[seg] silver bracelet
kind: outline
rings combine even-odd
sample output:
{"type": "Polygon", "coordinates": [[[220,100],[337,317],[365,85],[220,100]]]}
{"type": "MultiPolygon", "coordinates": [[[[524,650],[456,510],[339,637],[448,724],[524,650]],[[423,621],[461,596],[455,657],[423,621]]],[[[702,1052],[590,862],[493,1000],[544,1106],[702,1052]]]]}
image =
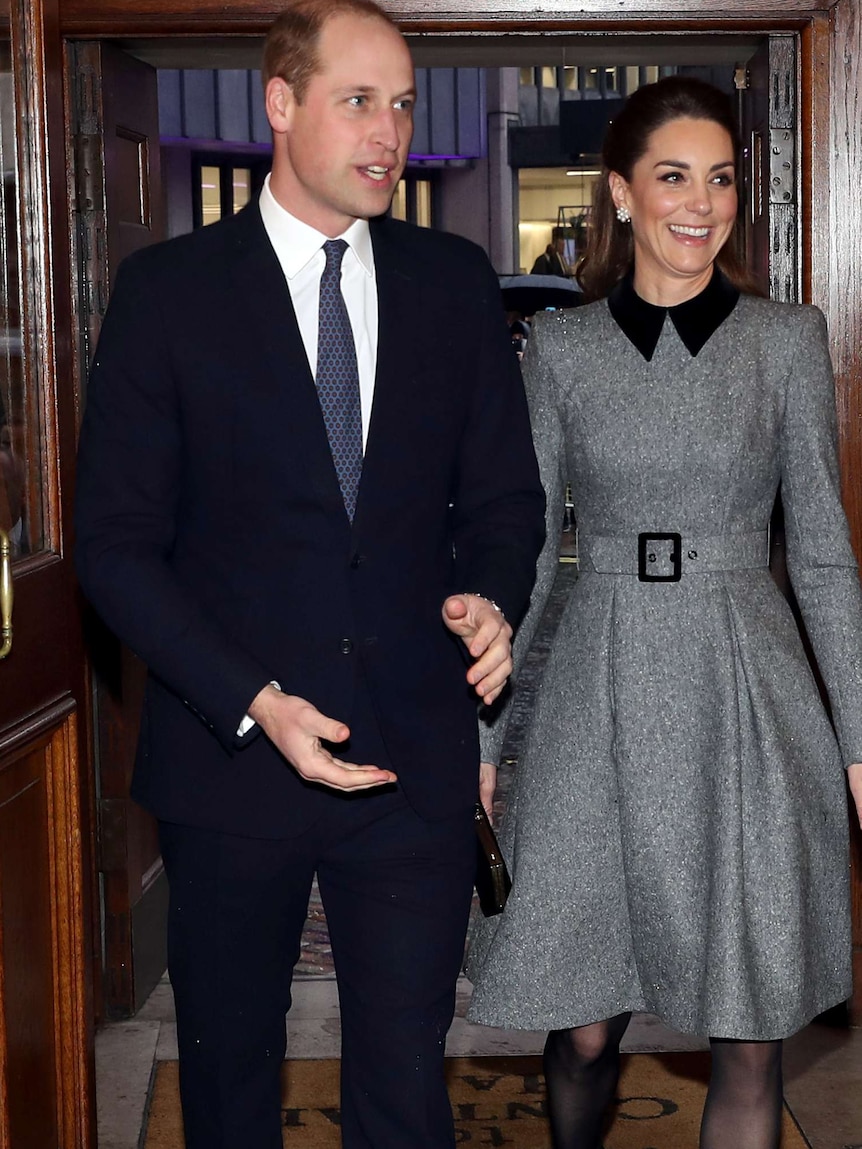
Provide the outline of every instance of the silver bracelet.
{"type": "Polygon", "coordinates": [[[504,615],[502,608],[493,600],[484,595],[477,592],[463,592],[461,593],[469,594],[482,600],[489,604],[497,613],[504,615]]]}

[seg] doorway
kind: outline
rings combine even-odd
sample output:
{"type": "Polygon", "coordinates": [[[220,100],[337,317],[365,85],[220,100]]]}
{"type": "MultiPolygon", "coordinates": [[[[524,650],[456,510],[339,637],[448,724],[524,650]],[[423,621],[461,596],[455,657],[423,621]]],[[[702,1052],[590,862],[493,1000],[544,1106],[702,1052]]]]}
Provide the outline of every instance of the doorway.
{"type": "MultiPolygon", "coordinates": [[[[131,749],[136,731],[140,668],[120,653],[120,663],[113,668],[119,679],[103,681],[94,704],[100,717],[114,707],[113,715],[99,742],[100,812],[103,838],[111,843],[111,870],[105,868],[106,851],[102,851],[102,888],[125,890],[126,904],[106,895],[106,977],[108,1012],[133,1012],[146,994],[146,987],[157,967],[163,910],[163,883],[159,858],[155,850],[152,828],[130,813],[122,789],[128,782],[131,749]],[[107,940],[107,920],[111,912],[116,913],[116,934],[128,940],[128,949],[119,950],[107,940]],[[143,970],[138,956],[156,954],[155,962],[143,970]],[[116,789],[107,788],[107,778],[116,789]]],[[[76,213],[76,233],[82,238],[101,227],[109,240],[99,256],[97,245],[79,244],[79,299],[95,301],[80,331],[80,371],[83,379],[85,358],[98,334],[99,309],[107,298],[116,263],[126,249],[118,238],[111,243],[111,223],[124,203],[140,213],[137,219],[122,218],[126,239],[132,224],[138,228],[134,242],[161,239],[159,217],[171,219],[170,193],[163,214],[159,206],[162,191],[153,176],[166,164],[156,164],[154,149],[159,149],[159,130],[131,124],[122,101],[111,107],[104,101],[94,122],[93,106],[79,105],[74,122],[91,130],[76,133],[76,155],[85,153],[84,138],[106,137],[106,124],[114,125],[114,135],[122,141],[122,169],[138,192],[131,196],[120,190],[120,178],[109,171],[110,155],[102,156],[102,171],[107,180],[104,200],[76,213]],[[146,195],[142,191],[147,176],[146,195]],[[117,206],[112,202],[117,191],[117,206]]],[[[729,37],[710,47],[723,59],[709,60],[700,43],[691,43],[692,56],[686,56],[685,40],[671,41],[678,67],[722,69],[737,93],[746,121],[754,125],[771,123],[770,94],[776,85],[755,86],[751,83],[754,60],[767,59],[767,67],[777,67],[776,60],[790,61],[795,86],[795,36],[788,34],[766,38],[729,37]]],[[[122,47],[119,54],[134,63],[136,100],[140,103],[141,82],[152,88],[161,60],[169,59],[175,70],[189,66],[203,68],[198,46],[189,45],[187,58],[182,45],[162,41],[156,44],[139,43],[122,47]],[[150,71],[137,71],[138,63],[150,71]]],[[[473,58],[466,54],[460,67],[481,67],[487,70],[516,69],[587,68],[588,64],[548,64],[533,52],[547,51],[548,41],[532,38],[534,45],[519,44],[516,56],[510,43],[498,57],[483,43],[482,64],[468,63],[473,58]],[[505,61],[531,59],[531,65],[505,61]]],[[[656,37],[633,46],[623,39],[608,38],[610,46],[603,46],[602,52],[618,52],[616,64],[601,64],[602,69],[660,67],[648,61],[661,60],[670,42],[656,37]]],[[[752,224],[750,241],[754,251],[769,229],[756,233],[755,225],[769,221],[771,208],[768,194],[761,194],[768,173],[755,166],[755,154],[762,161],[765,149],[749,149],[753,166],[747,177],[749,189],[747,218],[752,224]]],[[[801,247],[796,200],[784,204],[793,209],[792,226],[781,231],[794,268],[783,298],[795,298],[800,283],[799,266],[801,247]]],[[[593,60],[597,51],[594,39],[563,38],[553,49],[564,60],[593,60]]],[[[107,45],[75,44],[76,70],[87,55],[93,68],[106,69],[107,45]]],[[[484,172],[488,202],[503,205],[507,183],[513,182],[511,173],[492,188],[490,172],[484,172]]],[[[218,178],[220,212],[239,205],[232,192],[234,180],[222,180],[221,169],[218,178]]],[[[493,257],[494,245],[502,249],[506,231],[514,232],[518,218],[512,215],[487,244],[493,257]]],[[[223,47],[222,60],[235,65],[249,51],[246,44],[238,46],[235,58],[223,47]]],[[[437,60],[442,47],[423,40],[419,60],[428,51],[428,60],[437,60]]],[[[508,130],[497,145],[498,176],[502,167],[503,144],[508,145],[508,130]]],[[[776,256],[763,247],[763,258],[768,275],[776,256]]],[[[113,87],[101,83],[101,93],[124,92],[119,81],[113,87]]],[[[443,45],[454,52],[439,59],[457,59],[457,43],[443,45]]],[[[188,176],[188,194],[193,195],[195,183],[193,171],[188,176]]],[[[429,67],[454,69],[453,63],[435,63],[429,67]]],[[[207,155],[217,168],[222,156],[207,155]]],[[[791,113],[796,116],[795,93],[791,113]]]]}
{"type": "MultiPolygon", "coordinates": [[[[71,42],[69,53],[78,190],[72,208],[78,259],[78,370],[83,381],[117,264],[128,251],[240,208],[260,185],[268,163],[252,92],[259,45],[244,41],[160,40],[71,42]],[[188,135],[178,113],[194,106],[198,134],[188,135]],[[229,113],[247,125],[246,134],[222,130],[229,113]]],[[[498,262],[507,250],[520,256],[518,203],[527,198],[527,179],[517,180],[524,164],[510,162],[532,125],[521,124],[532,94],[556,83],[557,111],[575,92],[586,107],[655,72],[684,69],[709,79],[734,93],[749,143],[745,179],[745,239],[779,298],[798,298],[802,247],[797,196],[776,204],[766,190],[764,131],[782,116],[788,132],[797,133],[797,36],[792,33],[768,35],[609,37],[559,36],[422,37],[413,44],[418,68],[427,69],[426,100],[459,85],[458,70],[482,74],[474,111],[486,119],[473,125],[473,136],[484,141],[485,154],[470,161],[426,153],[416,158],[409,174],[412,186],[434,175],[436,211],[441,226],[482,242],[502,273],[513,265],[498,262]],[[475,212],[477,187],[489,210],[475,212]],[[769,234],[781,236],[779,248],[765,243],[769,234]],[[566,88],[574,75],[580,87],[566,88]]],[[[95,699],[104,978],[104,1017],[132,1016],[160,975],[164,960],[165,887],[153,825],[126,797],[133,759],[144,670],[93,624],[97,679],[95,699]]],[[[549,168],[547,226],[571,199],[571,177],[549,168]]],[[[560,116],[539,96],[545,119],[537,128],[559,130],[560,116]]],[[[583,185],[587,165],[574,167],[583,185]]]]}

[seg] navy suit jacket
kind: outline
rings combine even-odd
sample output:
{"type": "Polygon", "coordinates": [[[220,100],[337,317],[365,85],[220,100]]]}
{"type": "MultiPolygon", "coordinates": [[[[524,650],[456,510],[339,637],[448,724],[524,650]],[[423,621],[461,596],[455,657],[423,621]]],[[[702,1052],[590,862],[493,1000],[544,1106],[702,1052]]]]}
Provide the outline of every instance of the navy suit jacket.
{"type": "Polygon", "coordinates": [[[331,795],[303,782],[263,735],[238,741],[236,729],[253,698],[270,679],[348,725],[370,701],[390,762],[410,803],[425,818],[445,817],[475,798],[477,779],[476,699],[466,687],[464,645],[441,624],[441,604],[452,591],[472,591],[492,598],[515,623],[527,605],[544,530],[543,504],[520,377],[505,326],[497,281],[482,251],[466,240],[381,218],[371,223],[379,299],[378,360],[372,413],[355,519],[346,517],[309,366],[283,274],[254,203],[237,216],[132,255],[120,268],[97,348],[81,439],[77,494],[77,565],[83,589],[110,627],[147,663],[150,672],[132,794],[162,819],[259,837],[289,836],[309,825],[331,795]]]}

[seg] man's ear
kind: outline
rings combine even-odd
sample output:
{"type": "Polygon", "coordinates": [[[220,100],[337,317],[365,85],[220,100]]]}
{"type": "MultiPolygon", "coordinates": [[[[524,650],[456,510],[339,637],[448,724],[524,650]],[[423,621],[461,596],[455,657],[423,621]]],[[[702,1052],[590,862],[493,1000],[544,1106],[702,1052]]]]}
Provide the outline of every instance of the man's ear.
{"type": "Polygon", "coordinates": [[[284,133],[289,131],[292,122],[295,100],[292,88],[280,77],[276,76],[268,81],[265,91],[265,109],[271,127],[274,133],[284,133]]]}

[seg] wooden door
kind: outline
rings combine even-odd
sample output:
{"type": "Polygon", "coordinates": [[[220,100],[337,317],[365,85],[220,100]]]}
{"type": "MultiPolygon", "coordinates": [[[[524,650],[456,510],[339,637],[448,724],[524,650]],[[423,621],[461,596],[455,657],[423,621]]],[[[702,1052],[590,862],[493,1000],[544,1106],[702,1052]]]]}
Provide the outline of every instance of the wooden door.
{"type": "MultiPolygon", "coordinates": [[[[79,370],[83,380],[94,350],[114,276],[121,260],[136,249],[164,237],[164,214],[160,183],[157,72],[108,43],[82,42],[70,46],[68,75],[73,97],[73,133],[75,164],[74,217],[83,288],[79,304],[79,370]]],[[[128,798],[146,675],[145,666],[106,629],[91,611],[86,611],[87,651],[93,666],[98,827],[97,865],[102,879],[104,947],[104,1012],[107,1017],[128,1017],[138,1009],[165,970],[167,890],[154,819],[128,798]]]]}
{"type": "Polygon", "coordinates": [[[74,453],[75,411],[68,352],[70,325],[63,151],[49,158],[44,145],[49,131],[62,141],[62,107],[58,49],[44,51],[43,32],[57,16],[42,0],[0,0],[0,489],[0,528],[4,533],[3,607],[5,636],[0,664],[0,1145],[5,1149],[49,1149],[92,1145],[92,1004],[88,993],[93,947],[89,867],[89,796],[82,729],[83,667],[68,543],[70,469],[74,453]]]}

